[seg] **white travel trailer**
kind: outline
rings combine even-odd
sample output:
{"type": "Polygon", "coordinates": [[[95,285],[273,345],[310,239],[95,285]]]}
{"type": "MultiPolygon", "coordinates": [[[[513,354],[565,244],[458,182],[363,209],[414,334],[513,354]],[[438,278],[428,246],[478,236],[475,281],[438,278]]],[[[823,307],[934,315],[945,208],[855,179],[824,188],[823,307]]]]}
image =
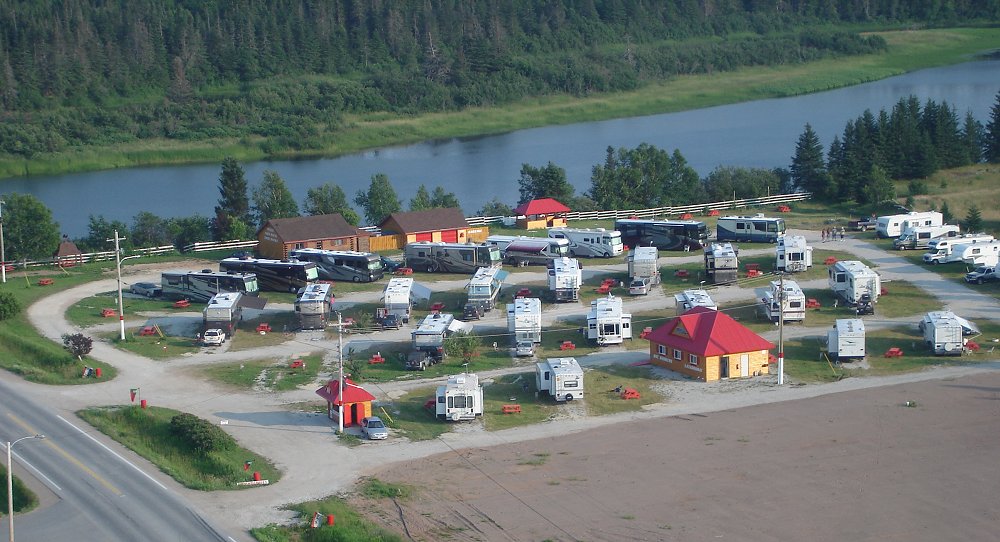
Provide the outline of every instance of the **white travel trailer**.
{"type": "Polygon", "coordinates": [[[236,330],[238,322],[242,319],[240,302],[243,294],[236,292],[223,292],[215,295],[208,302],[203,312],[203,329],[221,329],[227,337],[232,337],[236,330]]]}
{"type": "Polygon", "coordinates": [[[605,298],[600,298],[591,302],[591,307],[587,319],[587,338],[596,341],[599,346],[621,344],[625,338],[632,339],[631,320],[631,313],[622,313],[622,299],[609,295],[605,298]]]}
{"type": "Polygon", "coordinates": [[[681,293],[675,294],[675,302],[676,314],[680,315],[694,307],[699,306],[709,308],[713,310],[719,310],[716,304],[705,290],[699,289],[697,290],[685,290],[681,293]]]}
{"type": "Polygon", "coordinates": [[[616,230],[608,230],[604,228],[586,229],[558,228],[550,228],[547,235],[551,238],[565,238],[569,243],[569,253],[571,257],[600,257],[609,258],[620,254],[624,251],[620,232],[616,230]]]}
{"type": "Polygon", "coordinates": [[[380,312],[384,315],[389,314],[395,315],[399,321],[405,323],[409,322],[414,300],[423,299],[429,299],[431,293],[429,289],[417,283],[410,277],[394,277],[388,281],[383,293],[384,310],[380,312]]]}
{"type": "Polygon", "coordinates": [[[540,343],[542,338],[541,327],[541,301],[537,298],[516,298],[513,303],[507,305],[507,316],[508,330],[512,335],[514,344],[525,342],[540,343]]]}
{"type": "Polygon", "coordinates": [[[979,266],[995,267],[1000,261],[1000,241],[990,241],[990,242],[971,244],[973,245],[959,245],[954,247],[953,251],[959,254],[962,261],[968,264],[979,266]]]}
{"type": "Polygon", "coordinates": [[[584,393],[584,378],[583,371],[577,360],[571,356],[566,358],[551,358],[536,364],[536,385],[539,392],[547,393],[558,402],[571,401],[582,398],[584,393]]]}
{"type": "Polygon", "coordinates": [[[553,260],[547,271],[549,289],[554,293],[556,301],[577,301],[579,298],[579,293],[582,282],[582,272],[578,260],[564,257],[553,260]]]}
{"type": "Polygon", "coordinates": [[[777,271],[798,272],[805,271],[812,267],[813,263],[812,258],[813,248],[807,244],[805,237],[801,236],[784,236],[778,239],[776,250],[776,262],[775,267],[777,271]]]}
{"type": "Polygon", "coordinates": [[[962,260],[961,250],[956,252],[955,247],[972,244],[994,241],[994,236],[980,233],[981,234],[966,234],[958,237],[937,239],[929,242],[927,251],[923,256],[924,263],[936,264],[956,262],[962,260]]]}
{"type": "Polygon", "coordinates": [[[950,311],[931,311],[924,315],[918,325],[923,334],[924,341],[932,348],[935,355],[961,355],[967,342],[966,336],[980,333],[978,327],[964,318],[959,317],[950,311]]]}
{"type": "Polygon", "coordinates": [[[804,294],[796,282],[792,280],[771,281],[770,288],[761,290],[759,296],[766,315],[772,322],[781,319],[787,322],[805,320],[805,312],[806,299],[804,294]]]}
{"type": "Polygon", "coordinates": [[[483,414],[483,404],[484,400],[483,391],[476,374],[463,373],[448,377],[446,384],[439,386],[436,391],[436,415],[439,419],[449,421],[472,420],[483,414]]]}
{"type": "Polygon", "coordinates": [[[841,362],[847,362],[861,360],[866,357],[866,340],[864,322],[860,319],[837,319],[834,325],[827,335],[827,350],[830,358],[841,362]]]}
{"type": "Polygon", "coordinates": [[[660,274],[658,266],[658,249],[653,246],[642,246],[632,249],[627,257],[628,273],[630,279],[647,278],[651,279],[651,285],[659,284],[660,280],[660,274]]]}
{"type": "Polygon", "coordinates": [[[904,214],[889,215],[879,216],[876,221],[876,232],[877,236],[885,238],[892,238],[899,237],[906,229],[921,226],[939,226],[943,224],[943,216],[940,212],[932,211],[925,212],[911,212],[904,214]]]}
{"type": "Polygon", "coordinates": [[[828,268],[828,284],[836,296],[850,306],[856,306],[863,296],[869,296],[870,303],[875,304],[881,292],[880,276],[860,261],[839,261],[828,268]]]}
{"type": "Polygon", "coordinates": [[[900,237],[894,240],[893,246],[898,250],[909,250],[925,248],[929,247],[930,242],[939,239],[955,239],[959,237],[961,228],[957,225],[946,224],[938,226],[920,226],[909,228],[902,233],[900,237]]]}
{"type": "Polygon", "coordinates": [[[720,284],[734,282],[738,279],[739,266],[738,255],[738,250],[729,243],[713,243],[704,248],[704,260],[707,279],[714,284],[720,284]]]}

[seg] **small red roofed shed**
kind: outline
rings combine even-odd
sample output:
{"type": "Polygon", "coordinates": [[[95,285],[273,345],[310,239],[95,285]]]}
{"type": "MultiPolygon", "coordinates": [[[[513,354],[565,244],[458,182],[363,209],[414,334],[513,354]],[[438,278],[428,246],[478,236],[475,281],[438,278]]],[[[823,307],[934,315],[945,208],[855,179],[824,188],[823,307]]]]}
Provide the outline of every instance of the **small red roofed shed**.
{"type": "MultiPolygon", "coordinates": [[[[363,418],[371,415],[372,403],[375,399],[373,395],[354,383],[350,379],[345,378],[343,398],[344,418],[344,426],[346,427],[360,423],[363,418]]],[[[340,383],[338,379],[333,379],[317,390],[316,394],[325,399],[328,405],[328,418],[336,420],[338,415],[340,403],[339,394],[340,383]]]]}
{"type": "Polygon", "coordinates": [[[518,217],[524,215],[524,219],[518,219],[518,226],[525,229],[538,229],[552,227],[562,227],[566,226],[565,214],[571,211],[568,207],[552,198],[540,198],[523,203],[513,210],[518,217]]]}

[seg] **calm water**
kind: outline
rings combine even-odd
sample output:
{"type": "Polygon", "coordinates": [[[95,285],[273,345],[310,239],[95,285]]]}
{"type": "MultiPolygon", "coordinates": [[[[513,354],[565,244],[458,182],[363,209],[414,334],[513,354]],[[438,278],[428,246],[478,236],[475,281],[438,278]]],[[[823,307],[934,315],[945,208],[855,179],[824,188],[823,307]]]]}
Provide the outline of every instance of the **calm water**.
{"type": "MultiPolygon", "coordinates": [[[[265,169],[277,170],[301,205],[308,188],[327,182],[339,183],[351,199],[358,190],[366,189],[373,174],[387,173],[405,207],[421,183],[431,189],[439,184],[457,195],[467,215],[473,214],[494,196],[509,204],[517,204],[520,165],[542,166],[550,161],[563,168],[579,193],[589,189],[592,166],[603,162],[607,146],[633,148],[645,142],[670,151],[677,148],[703,177],[719,165],[763,167],[789,166],[797,138],[809,121],[827,148],[834,135],[842,133],[845,123],[867,110],[890,109],[897,100],[910,94],[951,104],[962,119],[969,110],[984,124],[1000,87],[1000,61],[980,61],[922,71],[862,85],[804,96],[760,101],[675,113],[525,130],[494,136],[436,141],[382,149],[331,159],[252,163],[244,165],[251,188],[261,181],[265,169]]],[[[85,236],[90,213],[129,223],[138,211],[149,211],[164,217],[212,214],[217,201],[219,165],[137,168],[87,173],[0,180],[0,193],[18,192],[36,195],[49,207],[65,233],[73,237],[85,236]]]]}

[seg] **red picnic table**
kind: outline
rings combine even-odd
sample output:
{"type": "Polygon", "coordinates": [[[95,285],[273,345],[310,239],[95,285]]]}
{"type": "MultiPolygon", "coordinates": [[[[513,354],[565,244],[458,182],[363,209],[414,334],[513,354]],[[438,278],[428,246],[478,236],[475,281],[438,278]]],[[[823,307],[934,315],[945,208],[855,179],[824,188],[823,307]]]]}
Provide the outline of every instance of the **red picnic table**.
{"type": "Polygon", "coordinates": [[[820,308],[821,306],[820,302],[817,299],[813,298],[809,298],[808,300],[807,298],[806,308],[820,308]]]}
{"type": "Polygon", "coordinates": [[[299,359],[300,360],[294,360],[290,362],[289,367],[290,368],[292,369],[305,368],[305,364],[303,360],[299,359]]]}
{"type": "Polygon", "coordinates": [[[153,326],[144,326],[140,331],[140,336],[151,336],[156,334],[155,327],[153,326]]]}
{"type": "Polygon", "coordinates": [[[832,265],[836,263],[837,263],[837,258],[833,256],[832,256],[825,258],[824,264],[827,265],[832,265]]]}
{"type": "Polygon", "coordinates": [[[693,218],[693,215],[690,213],[684,213],[680,215],[680,219],[685,220],[689,220],[693,218]]]}
{"type": "Polygon", "coordinates": [[[900,348],[896,347],[891,347],[885,352],[884,357],[888,358],[899,357],[903,357],[903,352],[900,348]]]}
{"type": "Polygon", "coordinates": [[[372,355],[370,359],[369,360],[369,364],[384,364],[385,362],[385,358],[379,353],[375,353],[377,354],[372,355]]]}
{"type": "Polygon", "coordinates": [[[708,216],[718,216],[720,215],[720,211],[716,209],[712,209],[708,211],[708,216]]]}
{"type": "Polygon", "coordinates": [[[572,350],[576,349],[575,348],[575,344],[572,342],[567,340],[562,342],[559,347],[560,351],[572,350]]]}
{"type": "Polygon", "coordinates": [[[398,276],[408,275],[412,275],[413,273],[413,269],[409,267],[399,267],[401,268],[397,268],[394,272],[394,275],[400,275],[398,276]]]}
{"type": "Polygon", "coordinates": [[[101,313],[102,317],[111,317],[115,316],[116,312],[116,310],[111,308],[103,308],[101,313]]]}
{"type": "Polygon", "coordinates": [[[780,212],[790,212],[791,210],[790,206],[785,204],[782,204],[777,206],[777,211],[780,212]]]}
{"type": "Polygon", "coordinates": [[[444,309],[445,305],[443,302],[436,302],[430,306],[430,310],[435,313],[439,313],[440,312],[444,309]]]}
{"type": "Polygon", "coordinates": [[[530,297],[532,291],[528,288],[522,288],[516,291],[515,298],[525,298],[530,297]]]}
{"type": "Polygon", "coordinates": [[[674,272],[675,277],[682,278],[688,278],[689,276],[689,271],[685,269],[679,269],[674,272]]]}
{"type": "Polygon", "coordinates": [[[173,303],[173,307],[176,308],[185,308],[190,306],[190,301],[187,299],[183,299],[176,301],[173,303]]]}
{"type": "Polygon", "coordinates": [[[272,329],[269,323],[261,323],[257,325],[256,331],[261,334],[265,334],[272,331],[272,329]]]}
{"type": "Polygon", "coordinates": [[[46,286],[54,284],[54,279],[50,278],[43,278],[38,280],[38,285],[41,286],[46,286]]]}

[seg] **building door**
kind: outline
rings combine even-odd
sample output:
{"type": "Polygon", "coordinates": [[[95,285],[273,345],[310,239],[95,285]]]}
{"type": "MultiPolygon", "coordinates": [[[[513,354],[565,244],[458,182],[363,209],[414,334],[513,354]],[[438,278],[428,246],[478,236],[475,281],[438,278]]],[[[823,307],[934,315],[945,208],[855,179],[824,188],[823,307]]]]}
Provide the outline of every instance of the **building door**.
{"type": "Polygon", "coordinates": [[[719,378],[729,378],[729,356],[720,356],[719,374],[719,378]]]}
{"type": "Polygon", "coordinates": [[[419,233],[415,234],[415,241],[433,241],[433,232],[427,232],[425,233],[419,233]]]}
{"type": "Polygon", "coordinates": [[[445,230],[441,232],[441,242],[458,243],[458,230],[445,230]]]}
{"type": "Polygon", "coordinates": [[[740,373],[741,377],[749,377],[749,354],[743,353],[745,354],[740,354],[740,373]]]}

